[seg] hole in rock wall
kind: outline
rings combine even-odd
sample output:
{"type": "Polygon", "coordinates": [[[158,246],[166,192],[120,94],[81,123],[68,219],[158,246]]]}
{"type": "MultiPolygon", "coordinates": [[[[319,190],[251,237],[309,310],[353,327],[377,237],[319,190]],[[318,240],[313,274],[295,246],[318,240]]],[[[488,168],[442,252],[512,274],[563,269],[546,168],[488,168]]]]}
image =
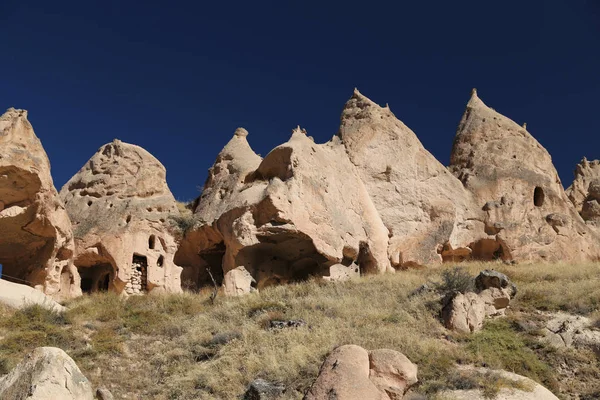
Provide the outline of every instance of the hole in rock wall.
{"type": "Polygon", "coordinates": [[[538,207],[539,207],[543,206],[545,198],[544,190],[540,187],[536,187],[534,190],[534,205],[538,207]]]}
{"type": "Polygon", "coordinates": [[[298,232],[274,231],[257,236],[261,243],[241,249],[236,258],[236,264],[244,267],[253,277],[257,283],[256,287],[261,288],[275,284],[303,281],[313,276],[324,276],[328,274],[327,259],[317,252],[311,238],[298,232]]]}
{"type": "Polygon", "coordinates": [[[503,260],[511,260],[512,257],[508,248],[502,240],[486,239],[482,239],[469,245],[472,251],[470,259],[484,261],[503,260]]]}
{"type": "Polygon", "coordinates": [[[138,254],[134,254],[132,259],[132,263],[130,272],[130,276],[129,280],[126,284],[125,290],[127,294],[131,295],[136,294],[147,293],[147,271],[148,267],[147,258],[138,254]]]}
{"type": "MultiPolygon", "coordinates": [[[[108,291],[112,280],[113,270],[111,264],[102,263],[89,266],[77,267],[81,278],[81,290],[85,293],[92,293],[108,291]]],[[[63,272],[64,279],[67,279],[67,275],[63,272]]]]}
{"type": "Polygon", "coordinates": [[[163,267],[164,263],[164,257],[162,255],[158,258],[157,262],[157,266],[159,267],[163,267]]]}
{"type": "Polygon", "coordinates": [[[155,235],[151,235],[149,238],[149,243],[148,245],[149,249],[155,249],[155,245],[156,239],[155,235]]]}

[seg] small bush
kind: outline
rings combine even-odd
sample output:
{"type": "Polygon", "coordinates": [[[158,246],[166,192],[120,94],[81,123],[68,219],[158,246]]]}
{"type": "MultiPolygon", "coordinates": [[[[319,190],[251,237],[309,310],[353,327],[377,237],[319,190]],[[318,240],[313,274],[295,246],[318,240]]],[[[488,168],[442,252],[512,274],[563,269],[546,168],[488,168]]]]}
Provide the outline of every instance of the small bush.
{"type": "Polygon", "coordinates": [[[465,293],[474,290],[474,278],[466,271],[460,267],[455,267],[451,269],[444,269],[441,276],[442,282],[435,285],[437,290],[443,293],[447,293],[455,291],[465,293]]]}

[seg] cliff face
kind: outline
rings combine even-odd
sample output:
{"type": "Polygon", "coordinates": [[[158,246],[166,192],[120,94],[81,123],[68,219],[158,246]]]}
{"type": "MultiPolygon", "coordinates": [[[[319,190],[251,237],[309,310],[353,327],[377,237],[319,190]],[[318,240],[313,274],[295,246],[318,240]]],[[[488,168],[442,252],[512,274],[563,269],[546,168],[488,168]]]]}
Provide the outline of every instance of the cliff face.
{"type": "Polygon", "coordinates": [[[0,119],[0,262],[3,266],[4,279],[14,280],[19,283],[28,283],[56,299],[69,298],[80,294],[79,283],[79,275],[73,265],[73,237],[69,218],[53,184],[48,158],[27,117],[27,111],[23,110],[9,109],[0,119]]]}
{"type": "Polygon", "coordinates": [[[95,155],[63,187],[60,194],[73,223],[76,249],[75,264],[82,277],[82,289],[87,292],[110,290],[132,294],[161,290],[180,292],[180,277],[181,269],[174,264],[173,259],[178,244],[168,229],[168,219],[179,214],[174,198],[166,184],[166,171],[163,165],[149,153],[140,147],[116,140],[101,147],[95,155]]]}
{"type": "Polygon", "coordinates": [[[346,104],[342,113],[339,134],[351,162],[355,165],[380,216],[390,233],[388,251],[392,264],[396,268],[441,263],[444,257],[459,256],[469,258],[469,251],[464,251],[471,243],[484,236],[481,213],[472,196],[454,176],[426,150],[412,131],[393,115],[388,106],[382,108],[355,90],[354,94],[346,104]],[[453,252],[455,248],[463,251],[453,252]]]}
{"type": "Polygon", "coordinates": [[[600,258],[600,162],[583,160],[577,167],[575,182],[565,192],[549,154],[527,130],[485,105],[475,90],[459,123],[448,169],[423,147],[416,135],[389,110],[355,91],[342,110],[339,132],[328,143],[317,144],[298,126],[287,141],[262,158],[251,149],[245,129],[239,127],[211,166],[202,196],[194,202],[192,217],[182,216],[167,185],[165,167],[145,149],[116,140],[103,146],[57,194],[52,183],[48,159],[23,111],[11,109],[0,118],[0,259],[6,275],[26,282],[57,298],[68,298],[86,292],[109,290],[128,295],[156,291],[181,292],[183,286],[222,285],[226,294],[243,294],[274,284],[302,280],[314,276],[329,280],[344,280],[362,273],[383,273],[414,267],[467,260],[542,261],[592,261],[600,258]],[[185,232],[179,235],[172,221],[178,221],[185,232]]]}
{"type": "Polygon", "coordinates": [[[387,251],[387,232],[354,166],[349,162],[343,147],[337,139],[325,144],[318,145],[298,127],[288,142],[276,147],[262,161],[251,149],[246,139],[245,131],[238,129],[235,135],[219,155],[212,168],[195,212],[196,217],[201,220],[197,229],[188,233],[177,258],[191,260],[190,254],[198,254],[201,261],[200,275],[206,267],[218,270],[222,267],[225,291],[229,294],[239,294],[276,283],[293,281],[315,275],[331,279],[343,279],[358,273],[359,267],[365,271],[384,272],[390,269],[387,251]]]}
{"type": "Polygon", "coordinates": [[[570,187],[565,192],[577,210],[588,225],[594,229],[600,229],[600,160],[589,161],[584,158],[577,166],[575,172],[575,179],[570,187]]]}
{"type": "Polygon", "coordinates": [[[498,254],[503,258],[525,261],[556,261],[568,259],[574,261],[594,259],[598,254],[598,238],[585,224],[566,195],[550,156],[537,140],[524,128],[485,105],[474,91],[458,128],[451,155],[450,170],[475,197],[478,207],[482,207],[485,213],[484,221],[486,233],[494,237],[498,244],[498,254]]]}

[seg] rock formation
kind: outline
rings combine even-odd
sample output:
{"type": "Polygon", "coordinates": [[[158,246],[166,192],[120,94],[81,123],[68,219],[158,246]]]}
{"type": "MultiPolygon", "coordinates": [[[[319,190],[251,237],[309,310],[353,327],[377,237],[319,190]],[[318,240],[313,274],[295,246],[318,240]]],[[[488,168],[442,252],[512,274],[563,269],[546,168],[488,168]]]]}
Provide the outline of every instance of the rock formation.
{"type": "Polygon", "coordinates": [[[588,260],[597,257],[599,239],[584,223],[567,197],[549,154],[524,128],[485,105],[474,90],[458,128],[451,155],[450,169],[474,196],[478,208],[483,208],[486,239],[481,242],[482,255],[507,260],[533,261],[588,260]]]}
{"type": "Polygon", "coordinates": [[[369,352],[361,347],[354,345],[345,345],[337,348],[329,355],[321,367],[318,377],[304,398],[306,400],[326,400],[330,399],[345,400],[359,400],[364,399],[391,400],[401,399],[408,388],[417,383],[417,367],[405,356],[397,351],[382,349],[369,352]]]}
{"type": "Polygon", "coordinates": [[[472,243],[484,235],[481,213],[471,196],[454,176],[426,150],[412,131],[394,116],[389,107],[381,107],[356,91],[346,104],[342,113],[339,133],[351,161],[356,167],[379,214],[390,234],[388,253],[395,268],[440,263],[443,258],[470,258],[472,243]]]}
{"type": "Polygon", "coordinates": [[[194,215],[200,220],[197,228],[187,233],[176,259],[181,265],[201,265],[200,272],[207,267],[218,273],[222,267],[224,288],[227,294],[240,294],[269,285],[302,279],[312,275],[343,279],[359,272],[383,272],[391,270],[387,252],[387,232],[355,168],[349,161],[338,138],[324,144],[317,144],[298,127],[288,141],[272,150],[263,160],[252,151],[246,139],[247,132],[240,128],[222,151],[211,169],[194,215]]]}
{"type": "Polygon", "coordinates": [[[73,360],[61,349],[50,347],[41,347],[36,349],[30,354],[9,373],[0,379],[0,398],[16,400],[48,400],[52,399],[69,400],[90,400],[94,398],[91,385],[87,378],[83,375],[73,360]]]}
{"type": "Polygon", "coordinates": [[[19,283],[26,283],[57,299],[69,298],[80,294],[79,277],[72,261],[73,253],[73,238],[69,218],[53,184],[48,158],[27,117],[27,111],[10,108],[0,119],[0,262],[3,266],[3,279],[14,280],[19,283]]]}
{"type": "Polygon", "coordinates": [[[11,282],[4,280],[0,280],[0,303],[9,306],[9,307],[21,309],[33,305],[38,305],[54,312],[62,312],[67,309],[48,296],[37,290],[28,286],[11,282]]]}
{"type": "MultiPolygon", "coordinates": [[[[502,380],[515,386],[513,387],[500,387],[498,392],[493,399],[502,400],[559,400],[554,394],[547,389],[531,379],[514,373],[502,370],[493,370],[486,368],[461,367],[461,369],[470,373],[488,377],[488,379],[502,380]]],[[[460,389],[458,390],[445,390],[440,393],[441,397],[448,400],[479,400],[483,398],[488,398],[480,389],[460,389]]]]}
{"type": "Polygon", "coordinates": [[[95,155],[65,184],[60,193],[73,224],[76,249],[75,264],[81,276],[81,287],[84,292],[107,290],[129,294],[145,293],[154,290],[172,292],[181,291],[180,279],[181,269],[172,260],[178,246],[169,229],[169,218],[180,215],[174,199],[167,185],[165,168],[157,159],[140,147],[116,140],[101,147],[95,155]]]}
{"type": "Polygon", "coordinates": [[[583,219],[590,225],[596,227],[600,227],[600,160],[588,161],[585,157],[577,166],[575,172],[575,179],[571,186],[566,191],[567,195],[583,219]]]}

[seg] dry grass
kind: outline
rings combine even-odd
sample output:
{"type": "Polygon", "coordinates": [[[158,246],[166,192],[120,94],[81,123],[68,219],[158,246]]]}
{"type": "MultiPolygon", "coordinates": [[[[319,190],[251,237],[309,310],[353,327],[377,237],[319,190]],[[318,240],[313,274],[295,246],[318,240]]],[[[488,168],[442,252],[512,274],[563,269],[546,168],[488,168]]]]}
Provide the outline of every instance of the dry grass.
{"type": "MultiPolygon", "coordinates": [[[[125,300],[110,294],[86,296],[71,302],[65,316],[52,315],[34,308],[17,312],[0,308],[0,373],[9,369],[27,352],[40,345],[52,345],[65,349],[95,385],[107,385],[117,398],[138,399],[236,399],[244,392],[248,383],[258,377],[284,383],[288,389],[286,397],[299,400],[315,378],[325,356],[336,346],[353,343],[369,349],[391,348],[402,352],[419,366],[419,392],[430,395],[440,390],[468,386],[482,388],[491,397],[504,383],[497,380],[457,375],[456,364],[490,365],[528,376],[555,390],[561,389],[556,369],[550,367],[558,358],[580,364],[590,361],[587,355],[566,355],[539,345],[533,332],[524,332],[516,323],[536,307],[589,314],[597,310],[596,303],[600,297],[600,267],[596,265],[515,265],[492,264],[499,270],[508,274],[518,286],[519,294],[514,302],[515,312],[505,320],[489,322],[481,333],[469,336],[451,334],[438,322],[439,304],[435,294],[409,295],[425,282],[441,282],[444,268],[402,272],[392,275],[366,277],[350,282],[334,284],[314,280],[300,284],[267,288],[260,293],[237,298],[218,297],[214,305],[210,304],[209,293],[135,297],[125,300]],[[302,328],[278,330],[265,329],[271,319],[304,319],[308,325],[302,328]]],[[[463,269],[473,276],[491,264],[466,264],[463,269]]],[[[596,369],[590,367],[585,377],[600,382],[596,369]]]]}

